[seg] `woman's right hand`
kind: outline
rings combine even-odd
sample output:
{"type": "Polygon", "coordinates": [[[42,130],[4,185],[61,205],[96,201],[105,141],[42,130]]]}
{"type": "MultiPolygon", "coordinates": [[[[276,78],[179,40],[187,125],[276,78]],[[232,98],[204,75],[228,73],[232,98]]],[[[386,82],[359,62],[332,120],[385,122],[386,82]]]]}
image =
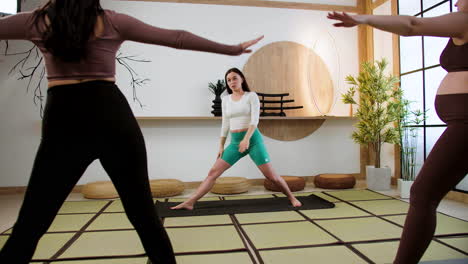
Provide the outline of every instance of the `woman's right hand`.
{"type": "Polygon", "coordinates": [[[217,159],[221,158],[223,154],[224,150],[223,148],[220,148],[219,153],[218,151],[217,159]]]}

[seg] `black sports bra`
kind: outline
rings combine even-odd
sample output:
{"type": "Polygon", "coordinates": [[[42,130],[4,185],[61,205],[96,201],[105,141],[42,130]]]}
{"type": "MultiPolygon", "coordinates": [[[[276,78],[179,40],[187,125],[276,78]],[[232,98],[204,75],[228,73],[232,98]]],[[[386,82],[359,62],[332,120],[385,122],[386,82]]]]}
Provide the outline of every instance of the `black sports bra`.
{"type": "Polygon", "coordinates": [[[445,48],[441,54],[440,59],[440,63],[442,67],[449,72],[468,71],[468,43],[461,45],[455,45],[452,38],[450,38],[445,48]]]}

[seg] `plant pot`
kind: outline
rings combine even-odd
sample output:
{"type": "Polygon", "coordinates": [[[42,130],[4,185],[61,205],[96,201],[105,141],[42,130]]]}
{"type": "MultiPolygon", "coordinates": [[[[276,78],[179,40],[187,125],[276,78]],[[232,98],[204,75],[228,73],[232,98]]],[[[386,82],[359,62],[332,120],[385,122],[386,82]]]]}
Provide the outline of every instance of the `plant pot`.
{"type": "Polygon", "coordinates": [[[222,107],[221,105],[222,101],[220,95],[218,95],[214,98],[216,99],[212,101],[213,103],[212,107],[213,109],[214,110],[210,112],[215,116],[222,116],[222,107]]]}
{"type": "Polygon", "coordinates": [[[390,190],[391,184],[391,169],[387,167],[383,168],[376,168],[373,166],[366,166],[366,180],[368,189],[373,190],[379,191],[386,190],[390,190]]]}
{"type": "Polygon", "coordinates": [[[410,193],[411,187],[414,181],[399,179],[398,178],[397,187],[398,185],[398,190],[400,193],[400,197],[404,199],[406,199],[410,198],[410,193]]]}

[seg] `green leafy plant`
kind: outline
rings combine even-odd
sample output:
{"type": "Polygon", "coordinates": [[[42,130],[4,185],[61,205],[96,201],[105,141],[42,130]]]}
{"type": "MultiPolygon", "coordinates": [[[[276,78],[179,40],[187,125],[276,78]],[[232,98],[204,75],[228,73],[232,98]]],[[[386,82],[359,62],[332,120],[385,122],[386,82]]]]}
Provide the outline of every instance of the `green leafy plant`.
{"type": "Polygon", "coordinates": [[[217,80],[216,84],[215,84],[211,82],[208,84],[209,88],[208,88],[215,96],[219,96],[227,89],[224,80],[218,79],[220,80],[217,80]]]}
{"type": "Polygon", "coordinates": [[[369,145],[375,155],[375,167],[380,169],[381,163],[380,155],[383,143],[400,144],[400,139],[399,128],[394,126],[394,122],[397,122],[400,118],[402,109],[400,101],[402,93],[401,89],[396,85],[399,81],[399,79],[391,75],[386,76],[384,72],[388,64],[387,60],[383,59],[373,63],[367,62],[363,63],[363,69],[356,78],[350,75],[346,77],[347,83],[353,85],[346,93],[342,95],[342,101],[346,104],[350,104],[359,106],[355,115],[358,119],[357,130],[353,132],[352,137],[355,142],[364,145],[369,145]],[[356,90],[359,94],[359,104],[354,98],[356,90]]]}
{"type": "Polygon", "coordinates": [[[400,118],[398,122],[398,127],[400,136],[401,156],[401,178],[406,181],[413,181],[416,177],[416,166],[418,165],[416,161],[416,157],[418,150],[418,136],[419,128],[418,126],[422,124],[426,118],[427,111],[416,110],[414,111],[410,110],[410,106],[411,102],[405,99],[401,99],[401,106],[402,110],[400,114],[400,118]]]}

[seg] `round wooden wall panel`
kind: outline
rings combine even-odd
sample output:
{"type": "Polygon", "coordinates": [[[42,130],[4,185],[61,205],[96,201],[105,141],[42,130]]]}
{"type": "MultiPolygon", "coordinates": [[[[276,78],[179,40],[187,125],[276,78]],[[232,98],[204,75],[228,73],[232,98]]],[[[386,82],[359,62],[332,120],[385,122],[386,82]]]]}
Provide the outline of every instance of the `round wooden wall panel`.
{"type": "MultiPolygon", "coordinates": [[[[250,87],[253,91],[263,93],[289,93],[289,96],[282,99],[292,99],[296,101],[284,105],[286,106],[303,106],[303,109],[287,110],[285,112],[288,117],[326,115],[331,110],[334,99],[334,88],[329,71],[322,59],[312,50],[298,43],[285,41],[271,43],[263,47],[250,56],[243,70],[250,87]]],[[[280,140],[298,140],[312,133],[321,126],[324,120],[262,120],[259,125],[259,128],[263,134],[272,138],[280,140]]]]}

